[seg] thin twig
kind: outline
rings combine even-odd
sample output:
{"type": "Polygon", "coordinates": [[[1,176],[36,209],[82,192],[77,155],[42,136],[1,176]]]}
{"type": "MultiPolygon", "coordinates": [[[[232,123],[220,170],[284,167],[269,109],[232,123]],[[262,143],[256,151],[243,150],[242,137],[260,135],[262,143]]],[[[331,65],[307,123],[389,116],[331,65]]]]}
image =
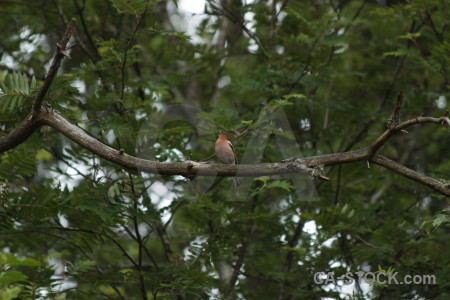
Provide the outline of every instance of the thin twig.
{"type": "Polygon", "coordinates": [[[286,8],[287,5],[290,0],[284,0],[282,3],[280,8],[276,15],[277,19],[278,17],[282,11],[286,8]]]}
{"type": "Polygon", "coordinates": [[[139,270],[139,266],[138,265],[131,257],[122,245],[117,241],[110,235],[105,233],[106,237],[108,237],[121,251],[126,258],[132,263],[135,268],[139,270]]]}
{"type": "MultiPolygon", "coordinates": [[[[243,238],[241,247],[240,247],[238,256],[236,262],[234,266],[234,270],[230,280],[228,289],[225,293],[225,298],[229,299],[233,299],[233,293],[234,287],[237,281],[240,270],[244,262],[244,259],[246,255],[249,242],[256,228],[255,218],[251,218],[251,219],[247,225],[247,233],[243,238]]],[[[253,213],[258,203],[258,196],[254,196],[251,207],[250,212],[253,213]]]]}
{"type": "Polygon", "coordinates": [[[223,12],[224,16],[226,17],[236,24],[252,39],[258,44],[260,50],[262,55],[266,57],[269,57],[264,46],[260,40],[252,31],[248,29],[240,17],[235,16],[234,13],[227,8],[223,6],[221,7],[219,6],[211,0],[208,0],[212,8],[217,10],[223,12]]]}
{"type": "Polygon", "coordinates": [[[395,103],[394,109],[389,119],[388,120],[388,128],[391,128],[399,124],[400,120],[400,112],[403,102],[403,94],[404,93],[400,92],[397,98],[396,105],[395,103]]]}
{"type": "Polygon", "coordinates": [[[391,257],[395,257],[394,255],[384,249],[369,242],[364,239],[357,234],[352,233],[351,235],[355,237],[367,246],[374,249],[378,250],[387,255],[391,257]]]}
{"type": "Polygon", "coordinates": [[[74,26],[76,21],[75,19],[71,19],[71,20],[61,41],[57,45],[57,49],[55,53],[54,58],[51,65],[48,73],[44,81],[43,85],[36,96],[34,106],[34,111],[35,113],[39,111],[44,98],[57,72],[63,57],[68,57],[68,54],[64,51],[66,51],[67,44],[69,40],[72,35],[74,26]]]}
{"type": "Polygon", "coordinates": [[[442,36],[437,30],[431,16],[427,10],[426,12],[425,12],[429,21],[431,27],[433,31],[438,39],[440,43],[442,43],[444,42],[444,38],[442,36]]]}
{"type": "MultiPolygon", "coordinates": [[[[302,218],[298,222],[296,227],[295,232],[288,244],[290,248],[294,248],[297,246],[298,242],[301,237],[306,220],[302,218]]],[[[286,256],[286,261],[284,265],[284,271],[287,273],[291,270],[293,261],[294,259],[295,251],[291,250],[289,250],[286,256]]],[[[276,299],[280,300],[285,299],[284,297],[285,287],[287,283],[287,279],[280,281],[279,286],[279,291],[278,298],[276,299]]]]}
{"type": "Polygon", "coordinates": [[[121,95],[120,99],[122,100],[124,99],[125,81],[125,70],[127,59],[128,51],[131,46],[137,31],[142,23],[146,14],[148,8],[149,0],[147,0],[147,2],[143,12],[138,18],[137,23],[132,33],[132,34],[125,47],[124,53],[124,57],[122,61],[121,72],[121,95]]]}
{"type": "Polygon", "coordinates": [[[83,5],[80,7],[77,0],[73,0],[73,2],[76,8],[77,13],[80,18],[82,27],[85,34],[89,43],[94,51],[94,60],[97,60],[99,57],[98,50],[88,29],[87,26],[84,16],[83,12],[85,8],[85,0],[83,0],[83,5]]]}
{"type": "Polygon", "coordinates": [[[139,230],[138,217],[137,218],[138,210],[138,200],[134,185],[133,177],[131,173],[129,171],[128,174],[131,186],[131,189],[133,197],[133,206],[134,214],[132,217],[135,232],[136,236],[136,239],[135,239],[138,244],[138,268],[140,272],[139,276],[141,293],[144,300],[147,299],[147,294],[145,285],[145,281],[142,272],[142,254],[144,246],[143,243],[139,230]]]}

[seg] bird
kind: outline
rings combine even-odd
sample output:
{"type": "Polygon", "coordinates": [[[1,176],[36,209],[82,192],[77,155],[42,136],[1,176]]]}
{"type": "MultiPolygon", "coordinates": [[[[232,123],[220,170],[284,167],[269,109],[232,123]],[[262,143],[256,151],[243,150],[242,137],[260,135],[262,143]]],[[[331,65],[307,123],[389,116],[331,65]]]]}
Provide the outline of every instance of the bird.
{"type": "MultiPolygon", "coordinates": [[[[227,133],[223,131],[220,131],[218,137],[217,141],[215,143],[215,153],[217,157],[222,163],[227,164],[237,164],[237,157],[234,149],[232,143],[228,140],[227,135],[227,133]]],[[[234,189],[235,188],[237,188],[240,184],[240,180],[236,177],[232,177],[234,189]]]]}

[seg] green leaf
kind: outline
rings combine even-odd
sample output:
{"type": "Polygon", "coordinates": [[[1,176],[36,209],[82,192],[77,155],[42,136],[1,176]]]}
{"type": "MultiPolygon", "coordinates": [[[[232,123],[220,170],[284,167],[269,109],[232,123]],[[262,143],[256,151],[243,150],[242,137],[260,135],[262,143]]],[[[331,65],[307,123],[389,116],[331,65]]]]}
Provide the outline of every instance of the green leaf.
{"type": "Polygon", "coordinates": [[[30,93],[29,82],[28,84],[28,79],[25,74],[22,74],[22,78],[23,92],[28,94],[30,93]]]}
{"type": "Polygon", "coordinates": [[[12,111],[13,110],[15,105],[19,98],[18,95],[13,95],[10,103],[9,111],[12,111]]]}
{"type": "Polygon", "coordinates": [[[450,217],[446,215],[442,214],[438,214],[436,218],[434,219],[432,223],[433,227],[437,228],[443,224],[449,223],[450,221],[450,217]]]}
{"type": "Polygon", "coordinates": [[[408,54],[408,52],[401,50],[397,50],[399,51],[395,51],[387,52],[383,53],[383,56],[403,56],[408,54]]]}
{"type": "Polygon", "coordinates": [[[303,94],[297,94],[299,93],[295,94],[296,93],[292,94],[288,94],[283,96],[284,99],[297,98],[302,99],[306,99],[306,96],[303,94]]]}
{"type": "Polygon", "coordinates": [[[17,89],[14,84],[14,75],[15,73],[11,74],[9,74],[5,77],[5,81],[8,88],[8,91],[17,91],[17,89]]]}
{"type": "Polygon", "coordinates": [[[307,252],[305,248],[299,247],[282,246],[282,249],[286,251],[291,251],[295,252],[299,254],[305,254],[307,252]]]}
{"type": "Polygon", "coordinates": [[[30,84],[30,90],[33,90],[37,88],[37,85],[35,76],[33,76],[30,84]]]}
{"type": "Polygon", "coordinates": [[[9,270],[11,271],[8,271],[0,273],[0,283],[10,283],[22,281],[26,280],[28,278],[26,275],[19,271],[13,270],[9,270]]]}
{"type": "Polygon", "coordinates": [[[96,264],[96,262],[91,260],[81,260],[83,261],[79,261],[74,264],[68,265],[67,270],[67,272],[73,275],[74,275],[91,271],[96,264]]]}
{"type": "Polygon", "coordinates": [[[7,88],[4,82],[0,80],[0,86],[1,92],[2,94],[6,94],[7,90],[7,88]]]}
{"type": "Polygon", "coordinates": [[[5,286],[1,287],[0,292],[0,299],[3,300],[11,300],[18,299],[19,294],[21,293],[22,289],[20,286],[16,286],[8,285],[9,286],[5,286]]]}
{"type": "Polygon", "coordinates": [[[18,89],[20,93],[23,93],[28,92],[28,91],[25,86],[24,80],[23,79],[22,74],[17,74],[18,85],[18,89]]]}
{"type": "Polygon", "coordinates": [[[36,159],[39,160],[47,160],[47,161],[52,159],[52,157],[53,157],[51,153],[44,149],[41,149],[36,152],[36,159]]]}
{"type": "MultiPolygon", "coordinates": [[[[147,1],[139,0],[111,0],[112,3],[119,13],[127,13],[136,16],[136,17],[143,12],[147,4],[147,1]]],[[[149,0],[151,2],[155,2],[150,0],[149,0]]]]}
{"type": "Polygon", "coordinates": [[[419,32],[415,32],[417,33],[408,33],[404,35],[399,36],[400,39],[413,39],[417,38],[421,36],[421,33],[419,32]]]}
{"type": "Polygon", "coordinates": [[[262,181],[264,185],[270,180],[270,177],[268,176],[260,176],[262,177],[258,177],[253,180],[258,181],[262,181]]]}
{"type": "Polygon", "coordinates": [[[12,85],[15,91],[20,93],[21,92],[20,85],[19,77],[18,73],[14,72],[12,75],[12,85]]]}
{"type": "Polygon", "coordinates": [[[274,99],[268,103],[268,106],[276,107],[279,106],[289,106],[294,104],[289,101],[290,100],[282,99],[274,99]]]}
{"type": "Polygon", "coordinates": [[[283,189],[287,191],[290,191],[293,187],[288,181],[284,180],[277,180],[273,181],[268,184],[267,183],[267,188],[279,188],[283,189]]]}
{"type": "Polygon", "coordinates": [[[111,202],[113,202],[115,201],[115,197],[120,195],[121,192],[120,189],[123,184],[124,183],[120,180],[116,181],[118,182],[113,183],[109,189],[108,190],[108,197],[111,202]]]}
{"type": "Polygon", "coordinates": [[[36,260],[32,258],[17,258],[12,255],[8,254],[7,257],[6,263],[11,266],[21,266],[34,267],[41,266],[41,263],[36,260]]]}

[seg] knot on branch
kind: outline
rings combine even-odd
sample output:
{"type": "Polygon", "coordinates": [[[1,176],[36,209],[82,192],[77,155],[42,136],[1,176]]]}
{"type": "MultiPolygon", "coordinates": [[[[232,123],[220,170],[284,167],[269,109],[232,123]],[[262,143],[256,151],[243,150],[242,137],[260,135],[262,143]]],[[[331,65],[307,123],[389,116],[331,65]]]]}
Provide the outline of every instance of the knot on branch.
{"type": "Polygon", "coordinates": [[[307,167],[303,159],[296,157],[292,157],[294,158],[289,158],[282,161],[283,163],[287,163],[286,167],[290,173],[298,173],[299,171],[303,173],[307,174],[313,179],[318,179],[329,180],[329,178],[324,175],[324,165],[318,165],[312,168],[311,167],[307,167]]]}
{"type": "Polygon", "coordinates": [[[442,118],[441,124],[447,124],[448,127],[450,127],[450,120],[448,116],[448,110],[446,110],[443,117],[442,118]]]}
{"type": "Polygon", "coordinates": [[[283,160],[282,159],[282,163],[286,163],[286,166],[285,166],[289,173],[295,173],[299,171],[301,171],[307,173],[307,169],[309,169],[302,161],[300,158],[296,157],[294,157],[283,160]]]}
{"type": "Polygon", "coordinates": [[[46,112],[48,113],[54,110],[50,103],[49,103],[45,101],[42,103],[42,107],[45,108],[46,112]]]}
{"type": "Polygon", "coordinates": [[[71,57],[67,51],[65,51],[71,48],[69,47],[73,47],[71,46],[73,45],[66,47],[63,45],[59,45],[61,44],[57,43],[57,48],[59,53],[63,56],[69,59],[71,59],[71,57]]]}
{"type": "Polygon", "coordinates": [[[292,158],[285,159],[280,162],[284,163],[293,162],[300,160],[300,158],[296,157],[290,157],[292,158]]]}
{"type": "Polygon", "coordinates": [[[318,165],[312,168],[312,172],[311,176],[314,178],[317,178],[324,179],[328,180],[328,178],[324,176],[325,168],[325,166],[323,165],[318,165]]]}
{"type": "Polygon", "coordinates": [[[420,121],[420,117],[421,119],[424,115],[423,112],[420,116],[416,117],[416,122],[419,123],[420,121]]]}
{"type": "Polygon", "coordinates": [[[438,178],[436,179],[443,184],[446,188],[450,189],[450,181],[444,180],[446,179],[438,178]]]}

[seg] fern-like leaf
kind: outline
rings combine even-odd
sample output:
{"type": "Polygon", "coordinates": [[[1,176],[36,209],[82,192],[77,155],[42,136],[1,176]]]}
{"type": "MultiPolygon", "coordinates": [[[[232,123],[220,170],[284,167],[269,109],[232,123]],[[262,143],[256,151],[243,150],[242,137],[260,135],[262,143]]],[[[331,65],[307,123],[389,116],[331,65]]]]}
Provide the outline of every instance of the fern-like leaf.
{"type": "Polygon", "coordinates": [[[30,82],[25,74],[14,72],[11,74],[7,74],[2,82],[0,80],[0,111],[7,111],[5,110],[13,111],[15,107],[19,107],[23,105],[25,99],[29,98],[33,98],[32,93],[36,88],[36,80],[34,75],[30,82]]]}
{"type": "Polygon", "coordinates": [[[36,161],[35,152],[28,150],[23,150],[21,151],[16,151],[7,153],[2,155],[0,159],[0,178],[5,178],[11,180],[16,180],[25,177],[33,176],[36,172],[36,161]]]}

